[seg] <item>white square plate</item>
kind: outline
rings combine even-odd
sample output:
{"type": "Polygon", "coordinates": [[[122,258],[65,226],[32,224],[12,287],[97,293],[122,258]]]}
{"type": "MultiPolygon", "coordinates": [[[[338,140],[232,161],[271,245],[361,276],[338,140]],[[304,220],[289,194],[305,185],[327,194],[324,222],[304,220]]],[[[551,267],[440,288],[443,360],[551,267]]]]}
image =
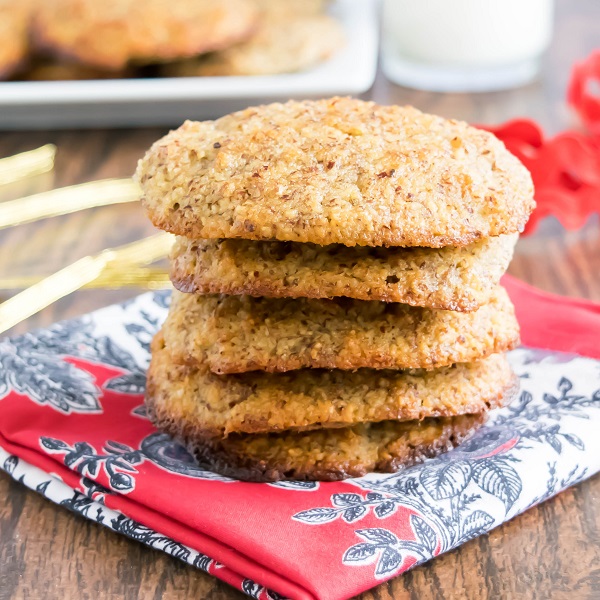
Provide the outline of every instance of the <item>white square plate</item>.
{"type": "Polygon", "coordinates": [[[255,104],[288,99],[362,94],[372,86],[377,69],[378,39],[377,0],[338,0],[331,6],[331,13],[340,20],[345,30],[347,44],[332,59],[306,72],[272,76],[161,78],[83,81],[0,82],[0,129],[29,129],[79,127],[152,125],[176,125],[186,118],[199,119],[211,118],[255,104]]]}

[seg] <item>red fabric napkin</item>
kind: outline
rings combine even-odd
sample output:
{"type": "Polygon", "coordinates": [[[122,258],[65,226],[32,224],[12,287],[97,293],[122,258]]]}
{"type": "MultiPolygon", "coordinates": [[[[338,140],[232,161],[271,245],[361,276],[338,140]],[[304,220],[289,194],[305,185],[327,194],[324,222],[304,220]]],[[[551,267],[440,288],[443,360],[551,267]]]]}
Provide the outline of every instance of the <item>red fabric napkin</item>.
{"type": "Polygon", "coordinates": [[[582,299],[565,297],[545,292],[506,274],[502,281],[515,305],[517,317],[520,324],[522,344],[528,346],[571,352],[600,359],[600,304],[582,299]]]}
{"type": "MultiPolygon", "coordinates": [[[[600,399],[597,363],[574,364],[573,372],[564,376],[552,365],[536,378],[545,386],[549,377],[559,376],[559,394],[554,386],[523,393],[518,407],[494,426],[486,427],[469,443],[436,461],[395,476],[326,484],[252,484],[227,480],[198,468],[181,447],[155,430],[144,415],[141,390],[143,372],[131,361],[136,352],[147,358],[147,342],[167,308],[154,306],[162,297],[145,295],[133,304],[107,308],[87,318],[0,343],[0,360],[4,370],[0,382],[0,451],[4,469],[49,498],[123,533],[180,557],[260,599],[277,599],[280,593],[290,598],[336,600],[353,596],[487,530],[600,469],[592,432],[600,399]],[[545,476],[525,495],[536,474],[542,474],[550,458],[565,477],[545,476]],[[466,512],[462,517],[442,511],[452,493],[466,512]],[[493,496],[475,510],[467,503],[485,494],[493,496]],[[51,479],[30,484],[31,468],[51,479]],[[558,408],[562,406],[569,429],[562,433],[558,408]],[[576,409],[578,415],[591,410],[587,421],[568,417],[576,409]],[[429,491],[430,499],[423,498],[416,481],[429,491]],[[467,483],[480,492],[467,494],[467,483]],[[68,495],[54,489],[62,484],[68,495]],[[527,454],[537,445],[537,455],[527,454]]],[[[503,282],[515,302],[525,344],[600,358],[600,305],[546,294],[507,276],[503,282]]],[[[533,385],[531,361],[537,361],[535,352],[519,363],[530,372],[523,385],[533,385]]]]}

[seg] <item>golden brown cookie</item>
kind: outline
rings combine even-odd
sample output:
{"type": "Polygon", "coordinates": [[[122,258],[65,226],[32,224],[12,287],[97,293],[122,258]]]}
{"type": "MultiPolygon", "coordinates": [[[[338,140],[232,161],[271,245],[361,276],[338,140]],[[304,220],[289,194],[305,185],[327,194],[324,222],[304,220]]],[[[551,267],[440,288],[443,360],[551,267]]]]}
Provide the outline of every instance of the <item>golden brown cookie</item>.
{"type": "Polygon", "coordinates": [[[258,11],[252,0],[146,0],[142,2],[135,0],[53,0],[39,5],[34,18],[34,38],[38,46],[59,56],[66,56],[78,61],[101,69],[120,70],[130,63],[140,64],[180,59],[223,48],[247,38],[255,28],[258,11]]]}
{"type": "Polygon", "coordinates": [[[207,56],[164,66],[163,73],[168,76],[184,77],[205,76],[216,76],[271,75],[301,71],[312,67],[328,59],[344,45],[343,29],[337,20],[325,14],[309,15],[286,14],[267,18],[263,17],[255,34],[246,41],[207,56]]]}
{"type": "Polygon", "coordinates": [[[384,369],[433,369],[461,362],[469,362],[515,348],[519,342],[519,329],[512,304],[504,288],[498,287],[489,303],[474,312],[464,313],[411,307],[405,304],[361,301],[348,299],[327,300],[254,298],[247,296],[200,296],[174,292],[168,317],[163,327],[164,340],[175,363],[191,366],[203,365],[218,374],[241,373],[255,370],[281,372],[304,368],[349,369],[365,368],[384,369]]]}
{"type": "Polygon", "coordinates": [[[295,15],[300,16],[321,14],[324,11],[329,1],[324,0],[253,0],[259,9],[262,15],[270,17],[295,15]]]}
{"type": "Polygon", "coordinates": [[[362,369],[355,371],[306,369],[281,373],[252,372],[235,375],[215,375],[206,369],[185,367],[174,362],[160,332],[154,340],[148,378],[147,394],[158,413],[161,406],[173,420],[180,423],[196,435],[207,437],[220,437],[235,433],[260,433],[293,429],[297,430],[348,426],[364,422],[419,419],[430,417],[477,413],[503,404],[512,398],[518,383],[504,355],[494,355],[482,360],[429,371],[423,370],[401,371],[362,369]]]}
{"type": "Polygon", "coordinates": [[[348,98],[274,104],[247,109],[214,121],[188,122],[155,143],[138,165],[136,176],[143,189],[143,202],[153,223],[159,228],[194,239],[238,238],[368,246],[465,246],[483,238],[521,231],[534,207],[532,180],[527,170],[494,135],[459,122],[425,114],[411,107],[385,106],[348,98]]]}
{"type": "Polygon", "coordinates": [[[323,247],[312,244],[287,242],[260,242],[245,240],[218,240],[196,241],[178,237],[171,254],[171,278],[176,288],[184,292],[282,297],[332,298],[342,296],[363,300],[377,300],[449,310],[471,311],[488,302],[512,257],[517,235],[485,239],[466,247],[437,249],[423,248],[395,248],[347,247],[339,244],[323,247]]]}
{"type": "Polygon", "coordinates": [[[0,80],[8,78],[16,70],[23,66],[29,52],[29,42],[28,31],[31,12],[31,4],[29,0],[21,0],[17,2],[10,0],[0,0],[0,80]]]}
{"type": "Polygon", "coordinates": [[[78,63],[61,62],[50,60],[36,60],[25,70],[20,75],[20,79],[31,81],[68,81],[91,80],[118,79],[135,76],[135,70],[130,68],[122,71],[108,71],[86,66],[78,63]]]}
{"type": "Polygon", "coordinates": [[[223,439],[210,439],[202,437],[184,423],[171,418],[168,413],[150,399],[148,405],[150,416],[156,426],[181,440],[196,457],[201,465],[217,473],[247,481],[270,482],[283,480],[332,481],[361,476],[371,472],[394,472],[452,449],[485,422],[485,414],[402,422],[392,421],[364,424],[338,429],[324,429],[302,432],[285,432],[277,434],[235,434],[223,439]]]}

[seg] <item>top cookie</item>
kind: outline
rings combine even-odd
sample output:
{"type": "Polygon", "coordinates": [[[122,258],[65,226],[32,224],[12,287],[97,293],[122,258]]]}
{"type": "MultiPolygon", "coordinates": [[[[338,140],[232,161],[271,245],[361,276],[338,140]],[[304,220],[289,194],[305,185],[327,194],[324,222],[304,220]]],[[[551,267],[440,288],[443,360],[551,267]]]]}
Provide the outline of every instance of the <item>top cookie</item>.
{"type": "Polygon", "coordinates": [[[384,106],[349,98],[274,104],[247,109],[214,121],[188,122],[155,143],[138,165],[136,176],[142,186],[144,203],[155,226],[191,238],[239,238],[369,246],[464,246],[482,238],[521,231],[535,205],[531,177],[523,165],[491,134],[459,122],[425,114],[412,107],[384,106]]]}
{"type": "Polygon", "coordinates": [[[220,49],[244,39],[250,35],[256,25],[258,10],[255,4],[249,0],[147,0],[141,2],[134,0],[53,0],[37,6],[33,28],[35,42],[43,48],[99,68],[118,70],[133,62],[139,63],[158,62],[193,56],[201,53],[220,49]]]}

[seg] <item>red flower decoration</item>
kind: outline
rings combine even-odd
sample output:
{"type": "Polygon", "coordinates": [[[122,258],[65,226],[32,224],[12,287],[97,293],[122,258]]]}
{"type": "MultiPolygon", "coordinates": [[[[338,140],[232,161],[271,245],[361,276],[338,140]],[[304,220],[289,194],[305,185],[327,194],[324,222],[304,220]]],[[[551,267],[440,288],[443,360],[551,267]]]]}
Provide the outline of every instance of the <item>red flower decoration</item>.
{"type": "Polygon", "coordinates": [[[530,171],[534,182],[537,207],[527,225],[524,234],[531,233],[543,218],[551,215],[556,217],[564,227],[571,230],[581,228],[592,213],[600,213],[600,50],[596,50],[587,59],[574,65],[568,90],[568,102],[577,112],[591,135],[576,131],[567,131],[545,140],[542,130],[536,122],[526,119],[517,119],[498,126],[482,126],[482,128],[494,133],[506,146],[530,171]]]}
{"type": "Polygon", "coordinates": [[[537,207],[527,225],[524,234],[532,233],[540,220],[547,216],[554,215],[566,229],[579,229],[592,213],[600,212],[600,138],[594,138],[575,131],[568,131],[546,140],[541,129],[533,120],[517,119],[498,126],[483,126],[504,142],[509,151],[519,158],[531,173],[534,182],[537,207]]]}
{"type": "Polygon", "coordinates": [[[581,62],[575,64],[573,68],[567,94],[567,98],[569,103],[576,111],[587,128],[593,135],[600,136],[600,50],[595,50],[588,58],[581,62]]]}

